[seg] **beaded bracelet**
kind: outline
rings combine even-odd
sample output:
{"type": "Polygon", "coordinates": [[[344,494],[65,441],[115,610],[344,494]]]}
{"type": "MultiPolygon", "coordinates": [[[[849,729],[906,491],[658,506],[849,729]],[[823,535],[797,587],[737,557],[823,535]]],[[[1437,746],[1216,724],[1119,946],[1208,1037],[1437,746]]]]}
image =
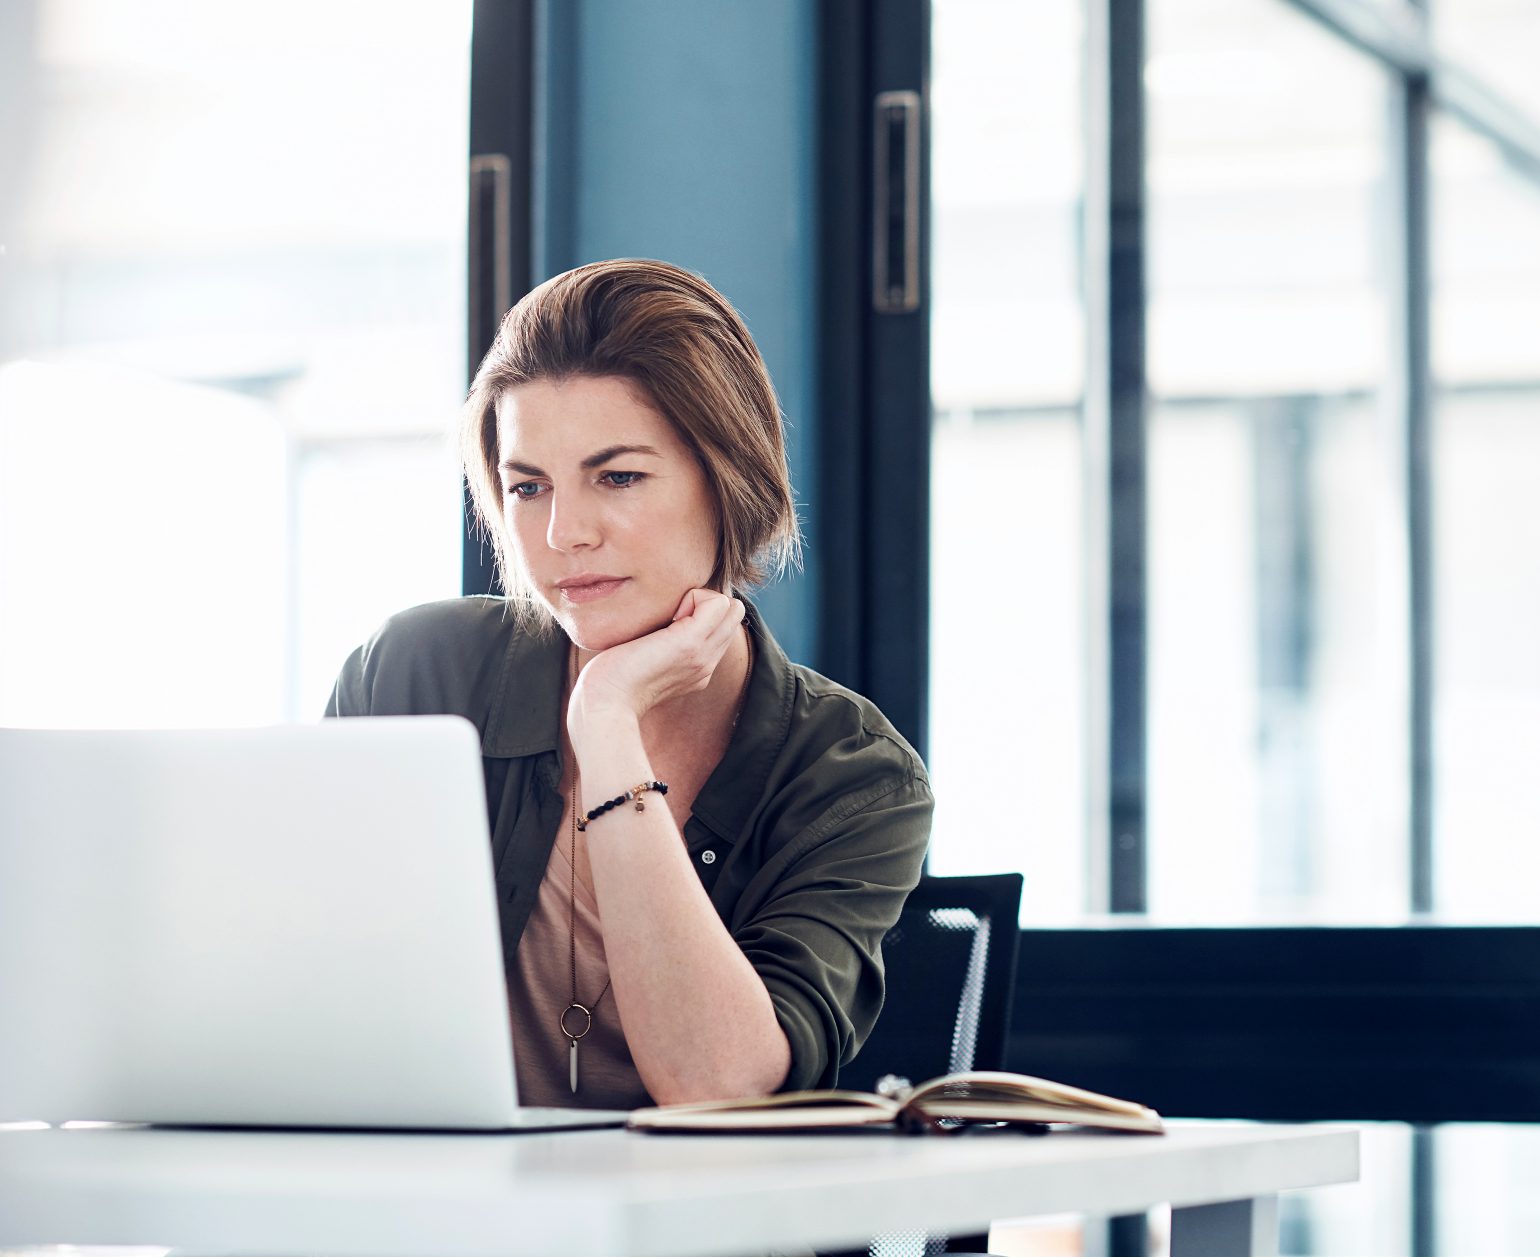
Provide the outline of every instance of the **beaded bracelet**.
{"type": "Polygon", "coordinates": [[[587,818],[577,821],[576,827],[580,831],[586,831],[588,824],[618,806],[634,800],[636,812],[645,811],[645,803],[640,797],[643,793],[651,791],[666,795],[669,789],[668,785],[660,781],[644,781],[612,799],[607,800],[585,814],[587,818]]]}

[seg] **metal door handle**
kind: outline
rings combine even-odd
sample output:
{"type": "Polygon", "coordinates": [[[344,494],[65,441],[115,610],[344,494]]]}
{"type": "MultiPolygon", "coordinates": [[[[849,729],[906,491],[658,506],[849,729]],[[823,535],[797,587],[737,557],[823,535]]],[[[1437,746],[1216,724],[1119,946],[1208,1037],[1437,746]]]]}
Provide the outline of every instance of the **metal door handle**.
{"type": "Polygon", "coordinates": [[[874,100],[873,237],[874,246],[873,307],[879,313],[909,313],[920,305],[920,94],[914,90],[879,92],[874,100]]]}
{"type": "Polygon", "coordinates": [[[510,236],[511,161],[505,154],[496,153],[471,156],[469,165],[468,282],[469,302],[467,330],[473,361],[477,361],[491,344],[501,320],[512,303],[511,243],[510,236]]]}

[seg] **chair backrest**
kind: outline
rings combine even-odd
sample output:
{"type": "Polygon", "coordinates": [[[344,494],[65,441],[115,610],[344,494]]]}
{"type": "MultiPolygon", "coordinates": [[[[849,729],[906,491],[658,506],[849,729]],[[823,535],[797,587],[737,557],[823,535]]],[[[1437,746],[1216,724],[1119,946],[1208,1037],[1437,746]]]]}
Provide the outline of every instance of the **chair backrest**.
{"type": "Polygon", "coordinates": [[[1019,909],[1023,880],[1020,873],[963,877],[924,877],[908,899],[898,921],[883,942],[887,996],[880,1018],[857,1057],[840,1071],[840,1086],[871,1090],[884,1074],[895,1073],[917,1082],[958,1070],[1003,1068],[1015,975],[1019,909]]]}

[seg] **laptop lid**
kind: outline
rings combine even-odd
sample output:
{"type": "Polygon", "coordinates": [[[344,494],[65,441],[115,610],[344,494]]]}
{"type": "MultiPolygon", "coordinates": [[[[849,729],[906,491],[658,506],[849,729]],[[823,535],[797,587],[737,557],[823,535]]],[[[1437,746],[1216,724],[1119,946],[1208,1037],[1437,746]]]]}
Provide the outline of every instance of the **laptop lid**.
{"type": "Polygon", "coordinates": [[[106,1120],[235,1125],[498,1129],[515,1121],[516,1092],[478,738],[471,724],[456,717],[407,717],[240,730],[101,732],[0,730],[0,1120],[106,1120]]]}

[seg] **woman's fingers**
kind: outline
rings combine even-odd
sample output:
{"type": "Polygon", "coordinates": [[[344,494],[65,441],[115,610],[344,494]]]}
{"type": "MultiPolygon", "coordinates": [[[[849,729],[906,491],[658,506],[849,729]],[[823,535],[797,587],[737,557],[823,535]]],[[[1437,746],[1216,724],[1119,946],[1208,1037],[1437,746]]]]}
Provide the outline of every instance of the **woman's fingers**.
{"type": "Polygon", "coordinates": [[[688,618],[699,623],[709,638],[721,635],[724,639],[730,639],[731,633],[742,621],[746,610],[740,600],[712,592],[705,597],[696,599],[692,613],[688,618]]]}
{"type": "Polygon", "coordinates": [[[685,596],[690,605],[688,613],[663,630],[664,634],[680,652],[677,657],[680,663],[696,671],[695,685],[704,687],[729,647],[745,615],[745,609],[741,601],[712,591],[694,590],[685,596]]]}
{"type": "Polygon", "coordinates": [[[693,612],[695,606],[697,590],[693,589],[686,591],[671,618],[671,623],[675,623],[690,616],[693,612]]]}
{"type": "Polygon", "coordinates": [[[687,593],[673,622],[666,631],[678,630],[675,634],[677,640],[697,645],[703,655],[711,657],[713,649],[719,654],[730,643],[733,633],[744,618],[745,608],[741,600],[708,590],[692,590],[687,593]]]}
{"type": "Polygon", "coordinates": [[[639,717],[658,703],[706,688],[727,651],[747,612],[742,601],[711,590],[693,588],[683,596],[671,623],[659,630],[602,652],[586,667],[579,690],[594,693],[597,688],[622,702],[639,717]]]}
{"type": "Polygon", "coordinates": [[[709,626],[735,613],[741,618],[743,606],[740,600],[715,591],[704,589],[692,589],[685,593],[672,620],[677,623],[682,620],[694,620],[705,626],[709,626]]]}

